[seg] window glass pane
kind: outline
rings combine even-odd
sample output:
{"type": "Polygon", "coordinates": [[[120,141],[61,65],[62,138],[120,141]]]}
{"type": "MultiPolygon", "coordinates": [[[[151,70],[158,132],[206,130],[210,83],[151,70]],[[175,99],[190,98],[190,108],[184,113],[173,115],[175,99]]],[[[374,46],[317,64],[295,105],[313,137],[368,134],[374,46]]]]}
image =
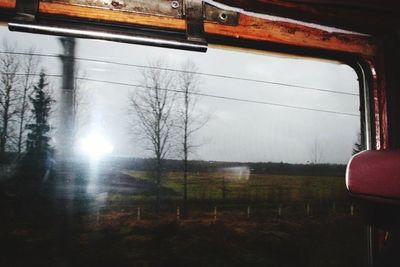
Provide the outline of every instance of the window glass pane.
{"type": "Polygon", "coordinates": [[[0,191],[2,215],[0,239],[5,252],[0,257],[2,266],[26,265],[95,266],[176,266],[193,264],[200,266],[361,266],[363,262],[364,232],[358,208],[347,195],[344,182],[346,164],[352,154],[362,149],[361,145],[359,84],[354,69],[339,62],[271,53],[247,52],[210,47],[207,54],[99,41],[13,33],[2,27],[0,34],[2,41],[0,52],[1,132],[0,140],[1,172],[0,191]]]}

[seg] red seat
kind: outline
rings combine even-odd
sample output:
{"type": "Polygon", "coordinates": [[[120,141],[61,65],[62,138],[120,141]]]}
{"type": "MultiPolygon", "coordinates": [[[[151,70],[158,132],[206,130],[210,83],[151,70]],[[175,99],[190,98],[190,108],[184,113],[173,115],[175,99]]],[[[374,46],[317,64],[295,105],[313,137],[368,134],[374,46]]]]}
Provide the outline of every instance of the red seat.
{"type": "Polygon", "coordinates": [[[356,197],[365,198],[382,203],[400,204],[400,151],[374,151],[371,150],[358,153],[352,157],[348,164],[346,174],[346,185],[349,192],[356,197]]]}

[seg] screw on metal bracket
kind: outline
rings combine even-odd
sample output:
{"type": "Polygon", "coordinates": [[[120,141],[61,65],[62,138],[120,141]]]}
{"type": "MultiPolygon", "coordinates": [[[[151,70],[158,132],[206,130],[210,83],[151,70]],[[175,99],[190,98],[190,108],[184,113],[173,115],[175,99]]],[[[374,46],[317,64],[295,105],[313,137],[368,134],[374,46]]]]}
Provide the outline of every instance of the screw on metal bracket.
{"type": "Polygon", "coordinates": [[[233,26],[238,25],[239,17],[239,13],[237,12],[227,10],[223,10],[214,6],[207,4],[204,7],[205,20],[216,23],[233,26]]]}
{"type": "Polygon", "coordinates": [[[171,2],[171,6],[174,10],[175,9],[179,8],[180,4],[179,1],[173,1],[171,2]]]}
{"type": "Polygon", "coordinates": [[[220,11],[219,18],[220,20],[224,22],[228,20],[228,14],[222,11],[221,13],[220,11]]]}

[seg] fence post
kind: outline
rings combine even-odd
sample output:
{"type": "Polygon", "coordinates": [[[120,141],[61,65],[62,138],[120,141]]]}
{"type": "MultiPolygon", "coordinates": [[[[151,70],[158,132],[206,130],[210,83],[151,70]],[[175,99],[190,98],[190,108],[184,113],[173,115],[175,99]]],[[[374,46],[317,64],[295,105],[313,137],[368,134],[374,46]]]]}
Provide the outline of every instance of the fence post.
{"type": "Polygon", "coordinates": [[[249,205],[247,208],[247,219],[250,219],[250,216],[251,210],[249,205]]]}
{"type": "Polygon", "coordinates": [[[214,221],[218,220],[217,219],[217,206],[215,206],[214,209],[214,221]]]}
{"type": "Polygon", "coordinates": [[[177,218],[177,220],[180,220],[180,208],[181,207],[177,206],[176,214],[177,218]]]}
{"type": "Polygon", "coordinates": [[[139,206],[137,209],[137,221],[140,221],[141,219],[141,210],[139,206]]]}

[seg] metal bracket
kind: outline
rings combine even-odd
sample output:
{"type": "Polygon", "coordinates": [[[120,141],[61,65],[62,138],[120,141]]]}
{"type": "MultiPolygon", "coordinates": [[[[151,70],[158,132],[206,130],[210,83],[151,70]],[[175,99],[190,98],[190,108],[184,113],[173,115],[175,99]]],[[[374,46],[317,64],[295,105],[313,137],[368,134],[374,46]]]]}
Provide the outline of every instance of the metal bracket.
{"type": "MultiPolygon", "coordinates": [[[[205,2],[202,3],[198,0],[139,0],[40,0],[40,2],[51,3],[65,4],[73,6],[78,6],[95,8],[100,9],[107,9],[113,11],[120,11],[128,14],[132,13],[137,14],[166,17],[181,19],[185,16],[192,20],[194,19],[190,9],[192,9],[199,22],[202,18],[208,22],[233,26],[238,25],[239,12],[225,10],[212,5],[212,4],[205,2]],[[201,11],[204,14],[201,16],[201,11]]],[[[24,2],[19,0],[17,1],[24,2]]]]}
{"type": "Polygon", "coordinates": [[[203,0],[186,0],[184,3],[184,14],[186,18],[186,36],[188,40],[197,42],[202,43],[206,43],[204,36],[204,25],[203,0]]]}
{"type": "Polygon", "coordinates": [[[16,15],[13,20],[22,21],[34,21],[38,12],[39,2],[39,0],[16,0],[16,8],[15,6],[16,11],[16,15]]]}
{"type": "Polygon", "coordinates": [[[130,13],[149,15],[154,15],[166,17],[177,18],[182,18],[183,7],[183,0],[41,0],[41,2],[54,3],[68,4],[69,5],[80,6],[119,11],[130,13]]]}
{"type": "Polygon", "coordinates": [[[208,4],[206,4],[204,9],[204,13],[205,19],[206,21],[219,24],[223,24],[231,26],[235,26],[239,24],[239,13],[234,11],[232,11],[224,10],[208,4]]]}

